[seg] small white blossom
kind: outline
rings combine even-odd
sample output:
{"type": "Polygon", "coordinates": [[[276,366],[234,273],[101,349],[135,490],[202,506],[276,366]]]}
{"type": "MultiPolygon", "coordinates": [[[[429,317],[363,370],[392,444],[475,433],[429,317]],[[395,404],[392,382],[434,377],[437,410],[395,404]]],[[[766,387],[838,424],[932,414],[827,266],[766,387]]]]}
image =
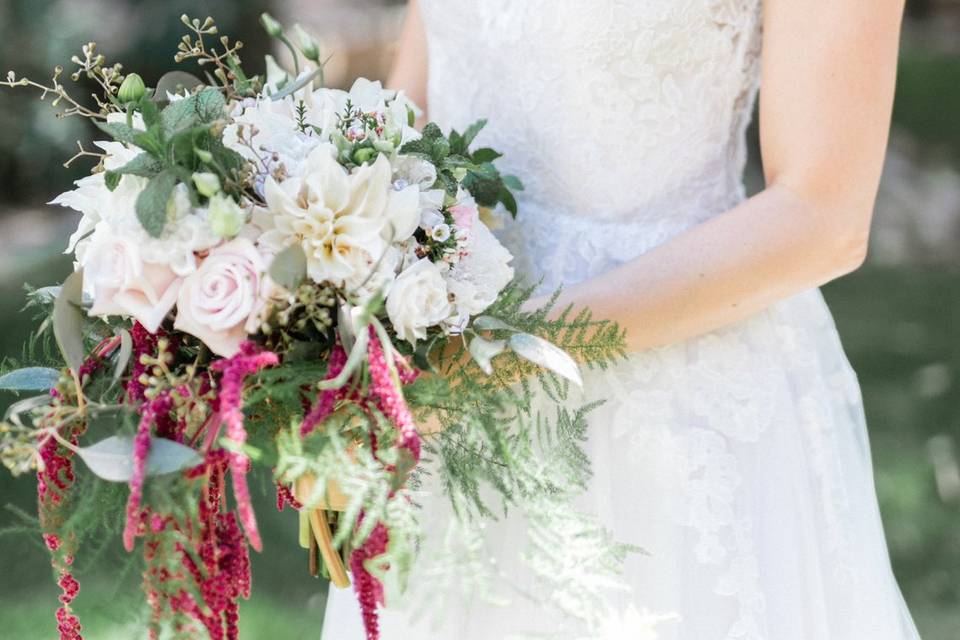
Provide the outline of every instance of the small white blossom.
{"type": "Polygon", "coordinates": [[[451,235],[451,230],[450,226],[444,223],[440,223],[432,228],[430,234],[433,240],[441,243],[447,241],[451,235]]]}

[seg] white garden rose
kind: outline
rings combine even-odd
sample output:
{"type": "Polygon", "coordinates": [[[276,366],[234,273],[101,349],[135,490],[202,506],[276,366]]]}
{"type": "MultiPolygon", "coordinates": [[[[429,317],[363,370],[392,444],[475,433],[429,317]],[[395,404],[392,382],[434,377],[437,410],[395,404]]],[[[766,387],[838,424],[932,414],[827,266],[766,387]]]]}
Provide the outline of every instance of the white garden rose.
{"type": "MultiPolygon", "coordinates": [[[[296,108],[299,101],[289,97],[274,102],[269,96],[240,102],[234,114],[233,122],[224,129],[223,142],[226,147],[236,152],[255,165],[262,166],[265,162],[272,173],[280,173],[290,176],[301,175],[305,161],[312,151],[322,140],[310,130],[302,132],[298,129],[296,108]]],[[[307,111],[305,115],[307,121],[313,124],[317,123],[321,112],[314,106],[310,93],[305,93],[301,96],[307,111]]]]}
{"type": "MultiPolygon", "coordinates": [[[[146,178],[124,174],[113,192],[106,187],[103,174],[99,173],[76,182],[77,189],[60,195],[52,202],[84,213],[77,230],[72,236],[66,252],[75,254],[78,264],[82,264],[95,230],[104,225],[109,226],[109,232],[123,236],[136,245],[143,262],[167,266],[179,276],[185,276],[196,269],[196,253],[205,251],[221,240],[211,229],[206,219],[194,212],[185,184],[177,185],[167,207],[167,222],[163,234],[158,238],[153,237],[143,228],[136,214],[136,201],[150,180],[146,178]]],[[[96,143],[108,154],[104,164],[108,170],[117,169],[141,152],[131,150],[119,143],[96,143]]]]}
{"type": "Polygon", "coordinates": [[[84,270],[84,288],[92,297],[93,305],[89,312],[93,316],[125,315],[133,317],[152,333],[156,332],[165,317],[175,304],[182,281],[168,266],[144,261],[137,243],[124,235],[113,232],[108,225],[101,223],[90,240],[81,264],[84,270]]]}
{"type": "Polygon", "coordinates": [[[353,108],[365,113],[382,114],[384,126],[384,137],[389,139],[398,133],[401,144],[420,138],[420,133],[409,124],[409,109],[418,115],[421,111],[401,92],[385,89],[381,82],[358,78],[348,92],[335,89],[323,88],[313,92],[311,105],[314,110],[309,121],[321,129],[323,138],[328,139],[335,131],[338,123],[337,118],[345,113],[348,99],[353,108]]]}
{"type": "MultiPolygon", "coordinates": [[[[412,155],[399,155],[394,162],[395,179],[404,181],[408,184],[414,184],[418,186],[423,190],[428,190],[436,183],[437,177],[437,172],[435,166],[430,162],[421,157],[412,155]]],[[[442,199],[440,204],[442,207],[442,199]]]]}
{"type": "Polygon", "coordinates": [[[470,224],[469,235],[464,247],[464,255],[446,274],[447,284],[455,311],[461,323],[464,319],[481,313],[495,301],[501,292],[514,277],[514,271],[510,264],[513,256],[475,215],[470,224]]]}
{"type": "MultiPolygon", "coordinates": [[[[106,188],[103,171],[83,178],[75,182],[76,189],[61,194],[49,203],[70,208],[83,214],[76,231],[71,235],[65,253],[75,253],[82,254],[84,246],[89,243],[89,236],[98,223],[104,219],[102,212],[106,214],[114,210],[135,213],[133,208],[137,197],[147,183],[146,179],[133,176],[123,176],[117,189],[112,192],[106,188]]],[[[131,149],[120,143],[114,142],[97,141],[93,143],[104,152],[104,165],[107,170],[116,170],[140,154],[140,149],[131,149]]],[[[77,255],[79,261],[82,255],[77,255]]]]}
{"type": "Polygon", "coordinates": [[[397,247],[389,246],[378,261],[369,259],[362,269],[358,269],[355,275],[344,283],[346,290],[356,298],[358,304],[365,304],[377,294],[382,292],[387,293],[397,277],[397,272],[403,262],[403,254],[397,247]]]}
{"type": "Polygon", "coordinates": [[[427,328],[440,324],[451,314],[446,283],[438,268],[427,259],[421,259],[403,271],[394,282],[387,299],[386,306],[387,313],[399,339],[406,340],[415,345],[417,340],[427,338],[427,328]]]}
{"type": "Polygon", "coordinates": [[[244,238],[238,238],[212,250],[194,273],[184,279],[177,302],[176,329],[193,335],[201,340],[216,354],[225,357],[230,357],[236,354],[247,335],[245,325],[257,308],[265,264],[260,254],[252,242],[244,238]]]}
{"type": "Polygon", "coordinates": [[[348,173],[334,158],[335,149],[330,145],[324,145],[314,150],[307,160],[303,176],[291,178],[279,183],[271,177],[267,179],[265,194],[272,225],[260,238],[260,244],[267,252],[278,253],[295,242],[300,243],[307,257],[308,275],[316,282],[330,281],[338,285],[354,278],[372,262],[378,261],[391,242],[404,240],[413,234],[419,222],[419,191],[415,186],[395,191],[391,184],[392,169],[386,158],[380,155],[372,165],[364,165],[348,173]]]}

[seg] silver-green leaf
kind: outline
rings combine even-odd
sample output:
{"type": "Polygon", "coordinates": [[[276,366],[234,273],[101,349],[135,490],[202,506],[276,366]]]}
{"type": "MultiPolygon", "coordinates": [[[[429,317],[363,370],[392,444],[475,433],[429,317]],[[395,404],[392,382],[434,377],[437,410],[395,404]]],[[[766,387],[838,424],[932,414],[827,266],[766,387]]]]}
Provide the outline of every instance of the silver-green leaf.
{"type": "Polygon", "coordinates": [[[548,341],[533,335],[525,333],[519,333],[510,337],[508,343],[511,349],[518,355],[566,379],[580,387],[584,386],[579,367],[570,355],[548,341]]]}
{"type": "Polygon", "coordinates": [[[204,82],[192,74],[184,71],[172,71],[165,74],[158,80],[154,94],[154,100],[161,101],[167,101],[167,93],[176,95],[181,93],[181,91],[192,91],[198,87],[204,85],[204,82]]]}
{"type": "Polygon", "coordinates": [[[132,356],[133,344],[131,334],[125,329],[121,329],[119,336],[121,340],[113,375],[113,383],[118,382],[125,372],[132,356]]]}
{"type": "Polygon", "coordinates": [[[85,348],[83,340],[83,313],[81,309],[82,299],[83,274],[81,269],[71,274],[63,283],[54,303],[53,312],[53,325],[56,341],[67,365],[75,372],[79,370],[85,358],[85,348]]]}
{"type": "Polygon", "coordinates": [[[23,422],[21,416],[41,407],[47,406],[51,403],[52,399],[48,393],[43,395],[30,397],[16,402],[10,405],[7,409],[3,419],[19,426],[23,426],[23,422]]]}
{"type": "Polygon", "coordinates": [[[0,377],[0,389],[15,391],[47,391],[55,386],[60,376],[60,371],[51,368],[41,367],[29,367],[10,372],[0,377]]]}
{"type": "Polygon", "coordinates": [[[472,325],[474,329],[486,331],[500,330],[516,332],[519,332],[520,330],[493,316],[483,315],[474,319],[472,325]]]}
{"type": "Polygon", "coordinates": [[[480,337],[476,337],[469,342],[469,351],[471,356],[485,374],[490,375],[493,373],[492,359],[506,350],[507,346],[507,342],[503,340],[491,341],[480,337]]]}
{"type": "MultiPolygon", "coordinates": [[[[128,436],[112,436],[87,447],[79,447],[76,452],[90,470],[99,477],[110,482],[129,482],[133,476],[134,453],[134,440],[128,436]]],[[[147,462],[146,476],[165,475],[195,466],[203,461],[200,455],[193,449],[168,439],[152,437],[147,462]]]]}
{"type": "Polygon", "coordinates": [[[307,276],[307,259],[303,249],[299,243],[295,243],[282,251],[274,258],[269,268],[269,275],[275,283],[291,291],[297,288],[307,276]]]}

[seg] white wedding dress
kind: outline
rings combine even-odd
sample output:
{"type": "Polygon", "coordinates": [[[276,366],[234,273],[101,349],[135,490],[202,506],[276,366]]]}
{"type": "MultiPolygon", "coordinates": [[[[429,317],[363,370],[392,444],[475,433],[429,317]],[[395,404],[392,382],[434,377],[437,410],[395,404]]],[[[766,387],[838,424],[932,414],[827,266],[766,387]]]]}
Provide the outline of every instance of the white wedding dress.
{"type": "MultiPolygon", "coordinates": [[[[657,627],[664,640],[911,640],[919,637],[892,575],[876,499],[859,388],[820,292],[813,290],[780,303],[739,324],[671,347],[636,354],[613,371],[587,374],[585,399],[609,399],[593,416],[588,448],[596,475],[580,506],[592,511],[622,539],[647,551],[627,560],[623,621],[611,625],[607,639],[648,638],[632,623],[638,611],[673,612],[680,618],[657,627]]],[[[547,291],[597,275],[734,206],[744,198],[745,131],[755,102],[761,49],[761,0],[420,0],[429,39],[429,116],[443,126],[460,128],[483,116],[491,119],[479,142],[505,152],[500,166],[526,182],[518,219],[501,234],[517,258],[516,269],[547,291]]],[[[383,614],[383,640],[503,640],[534,629],[550,637],[583,637],[563,621],[522,599],[501,607],[468,601],[445,605],[440,628],[407,622],[413,605],[395,601],[383,614]]],[[[363,636],[353,592],[332,592],[324,636],[325,640],[360,640],[363,636]]],[[[490,544],[504,567],[516,566],[518,523],[509,521],[488,528],[490,544]]],[[[443,495],[426,501],[423,520],[443,520],[443,495]]]]}

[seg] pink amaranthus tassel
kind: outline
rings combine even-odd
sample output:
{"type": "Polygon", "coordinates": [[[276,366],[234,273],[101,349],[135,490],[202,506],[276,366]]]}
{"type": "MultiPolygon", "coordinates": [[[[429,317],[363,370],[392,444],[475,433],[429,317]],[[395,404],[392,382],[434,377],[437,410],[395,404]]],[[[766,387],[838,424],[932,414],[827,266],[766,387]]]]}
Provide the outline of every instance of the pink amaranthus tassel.
{"type": "MultiPolygon", "coordinates": [[[[416,372],[404,362],[399,361],[399,382],[395,378],[387,363],[383,345],[372,327],[368,349],[368,361],[371,380],[370,393],[378,408],[399,430],[399,446],[411,454],[414,464],[419,461],[421,453],[421,441],[411,412],[406,402],[400,385],[412,383],[416,378],[416,372]]],[[[379,627],[378,608],[384,604],[384,592],[382,583],[366,568],[366,563],[385,553],[389,539],[388,531],[382,523],[378,523],[363,545],[353,551],[350,562],[356,592],[360,603],[367,640],[379,640],[379,627]]]]}
{"type": "Polygon", "coordinates": [[[384,591],[382,583],[367,570],[365,563],[385,553],[388,542],[388,533],[386,528],[382,523],[378,523],[363,545],[353,551],[350,560],[350,565],[353,576],[354,586],[360,604],[367,640],[380,640],[379,627],[378,608],[384,605],[384,591]]]}
{"type": "MultiPolygon", "coordinates": [[[[246,377],[255,373],[266,367],[278,365],[279,360],[277,355],[269,351],[261,351],[255,343],[247,341],[242,344],[239,353],[228,359],[218,360],[212,364],[212,368],[222,372],[222,378],[220,383],[219,406],[220,420],[226,424],[226,436],[239,447],[245,444],[247,436],[244,426],[242,407],[242,392],[246,377]]],[[[263,549],[251,502],[246,477],[249,465],[249,458],[239,451],[231,451],[230,456],[230,464],[234,493],[242,525],[253,548],[258,551],[263,549]]]]}
{"type": "MultiPolygon", "coordinates": [[[[305,437],[309,434],[332,413],[338,400],[342,398],[344,393],[343,389],[328,389],[320,392],[313,408],[306,416],[301,426],[301,436],[305,437]]],[[[326,380],[331,380],[337,377],[343,370],[347,361],[347,354],[338,340],[331,354],[326,380]]]]}
{"type": "MultiPolygon", "coordinates": [[[[378,403],[378,408],[398,429],[400,433],[399,446],[411,454],[415,462],[419,461],[421,452],[421,441],[412,415],[403,395],[402,389],[398,387],[387,364],[383,348],[373,328],[370,328],[371,337],[368,349],[369,364],[371,379],[371,393],[378,403]]],[[[404,363],[399,361],[400,384],[409,384],[416,379],[415,372],[404,363]]]]}
{"type": "Polygon", "coordinates": [[[169,391],[164,391],[154,399],[145,402],[141,409],[141,419],[134,440],[134,449],[133,472],[129,485],[130,489],[126,510],[126,520],[123,536],[123,543],[126,551],[132,551],[135,545],[135,538],[139,533],[142,525],[141,510],[141,503],[151,440],[151,429],[160,417],[168,415],[172,405],[169,391]]]}

